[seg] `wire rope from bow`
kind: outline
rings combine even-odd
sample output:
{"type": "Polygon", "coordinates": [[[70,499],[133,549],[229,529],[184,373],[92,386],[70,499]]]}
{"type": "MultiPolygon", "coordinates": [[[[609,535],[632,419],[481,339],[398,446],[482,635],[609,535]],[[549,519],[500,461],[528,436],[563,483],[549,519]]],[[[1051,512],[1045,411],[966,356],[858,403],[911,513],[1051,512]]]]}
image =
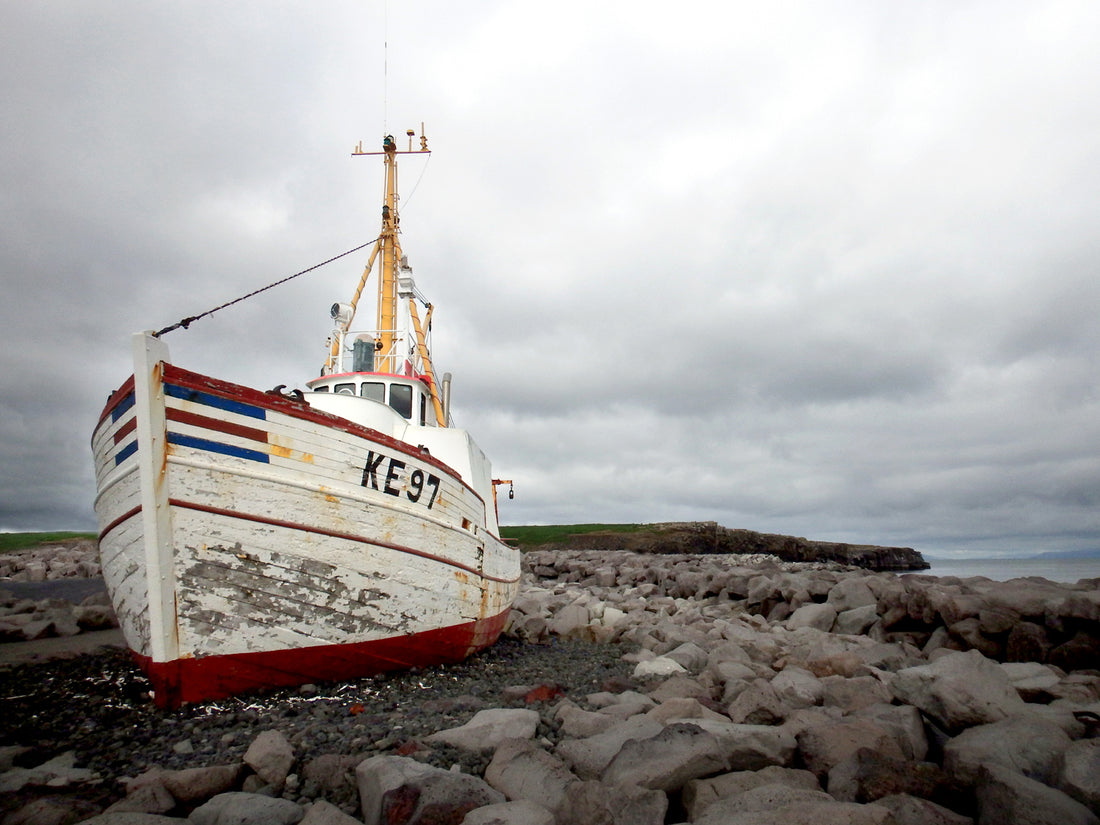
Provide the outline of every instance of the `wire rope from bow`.
{"type": "Polygon", "coordinates": [[[283,278],[266,286],[227,302],[197,315],[182,319],[178,322],[153,333],[153,337],[159,337],[178,328],[188,329],[190,324],[223,309],[245,300],[291,280],[320,268],[339,259],[355,253],[378,242],[379,237],[308,268],[283,278]]]}

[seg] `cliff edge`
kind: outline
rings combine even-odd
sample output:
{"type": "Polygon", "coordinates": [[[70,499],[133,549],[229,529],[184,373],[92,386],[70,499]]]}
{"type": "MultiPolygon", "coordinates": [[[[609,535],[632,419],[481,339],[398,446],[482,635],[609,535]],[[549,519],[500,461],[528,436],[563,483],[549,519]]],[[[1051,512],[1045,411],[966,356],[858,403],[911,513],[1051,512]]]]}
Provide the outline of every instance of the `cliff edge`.
{"type": "Polygon", "coordinates": [[[903,571],[928,569],[930,565],[919,552],[911,548],[815,541],[804,538],[723,527],[715,522],[677,522],[645,525],[638,530],[629,532],[601,531],[573,534],[566,540],[538,546],[529,549],[617,550],[657,554],[768,554],[786,561],[803,562],[834,562],[875,571],[903,571]]]}

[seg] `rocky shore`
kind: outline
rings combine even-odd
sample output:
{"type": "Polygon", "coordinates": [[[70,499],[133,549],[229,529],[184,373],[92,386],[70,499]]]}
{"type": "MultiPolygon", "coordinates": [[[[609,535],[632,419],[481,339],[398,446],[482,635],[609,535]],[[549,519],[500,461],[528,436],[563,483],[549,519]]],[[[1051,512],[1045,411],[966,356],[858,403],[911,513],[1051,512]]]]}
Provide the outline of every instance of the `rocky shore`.
{"type": "Polygon", "coordinates": [[[630,531],[606,530],[573,534],[564,541],[528,549],[573,551],[594,550],[601,551],[624,550],[649,554],[701,554],[768,555],[787,562],[833,562],[878,571],[909,571],[929,569],[930,565],[914,548],[816,541],[800,537],[729,528],[709,522],[676,522],[649,524],[630,531]]]}
{"type": "MultiPolygon", "coordinates": [[[[159,825],[253,823],[468,823],[607,823],[611,825],[829,823],[1100,823],[1100,580],[1060,584],[1036,578],[1003,583],[875,572],[829,563],[792,563],[761,555],[642,555],[630,551],[553,551],[527,552],[523,587],[502,642],[461,665],[292,690],[163,712],[146,702],[147,684],[120,650],[0,669],[0,822],[159,825]]],[[[17,607],[11,596],[0,603],[0,623],[17,607]]]]}

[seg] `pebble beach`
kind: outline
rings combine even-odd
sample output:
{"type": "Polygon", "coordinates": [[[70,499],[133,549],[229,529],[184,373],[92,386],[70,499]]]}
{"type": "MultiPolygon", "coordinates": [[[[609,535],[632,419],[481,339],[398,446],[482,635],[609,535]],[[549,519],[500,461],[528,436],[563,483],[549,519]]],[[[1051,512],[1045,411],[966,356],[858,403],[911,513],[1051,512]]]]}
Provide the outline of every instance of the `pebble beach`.
{"type": "MultiPolygon", "coordinates": [[[[879,573],[828,563],[786,563],[764,556],[672,555],[554,550],[525,553],[524,584],[503,638],[491,648],[458,665],[297,688],[159,712],[148,699],[148,684],[112,635],[102,595],[69,585],[80,602],[0,593],[0,734],[0,822],[156,825],[219,823],[607,823],[671,825],[678,823],[1100,823],[1100,580],[1061,584],[1033,578],[1007,582],[879,573]],[[46,654],[2,657],[2,648],[51,645],[46,654]]],[[[87,549],[62,548],[0,561],[0,571],[10,582],[97,578],[98,570],[87,549]]]]}

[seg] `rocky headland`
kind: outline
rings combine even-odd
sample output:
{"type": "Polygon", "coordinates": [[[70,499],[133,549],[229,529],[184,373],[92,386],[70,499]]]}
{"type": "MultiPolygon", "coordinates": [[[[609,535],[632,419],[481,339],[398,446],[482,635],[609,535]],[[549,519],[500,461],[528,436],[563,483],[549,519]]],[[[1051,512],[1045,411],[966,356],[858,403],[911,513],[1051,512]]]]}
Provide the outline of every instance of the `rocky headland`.
{"type": "MultiPolygon", "coordinates": [[[[143,697],[147,684],[119,651],[11,666],[0,677],[0,804],[4,824],[88,822],[94,825],[294,823],[647,824],[928,823],[1100,823],[1100,579],[1063,584],[1035,578],[1001,582],[876,572],[833,562],[786,562],[772,555],[559,549],[526,552],[523,588],[501,643],[460,665],[157,712],[143,697]]],[[[0,602],[0,622],[29,606],[10,597],[0,602]]]]}
{"type": "Polygon", "coordinates": [[[919,552],[911,548],[817,541],[787,535],[762,533],[744,529],[732,529],[711,522],[677,522],[650,524],[629,532],[612,531],[592,531],[569,535],[566,540],[531,548],[541,550],[623,550],[652,554],[711,554],[766,555],[790,562],[830,562],[861,567],[876,571],[907,571],[927,569],[931,566],[919,552]]]}

